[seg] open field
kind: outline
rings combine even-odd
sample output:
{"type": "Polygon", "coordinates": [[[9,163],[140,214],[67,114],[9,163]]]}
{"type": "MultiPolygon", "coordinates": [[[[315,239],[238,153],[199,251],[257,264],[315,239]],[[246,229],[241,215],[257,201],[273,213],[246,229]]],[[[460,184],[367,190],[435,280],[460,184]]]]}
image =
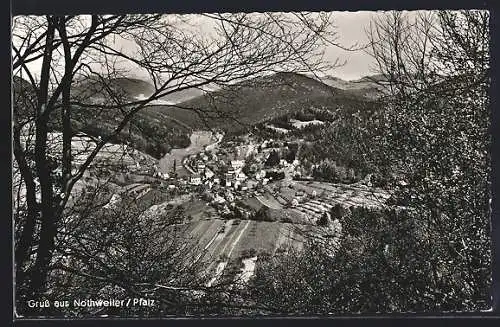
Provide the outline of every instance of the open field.
{"type": "Polygon", "coordinates": [[[253,210],[257,211],[263,207],[268,207],[266,208],[278,210],[282,209],[282,204],[274,197],[269,193],[267,191],[265,194],[247,198],[242,201],[244,204],[248,206],[253,210]]]}
{"type": "MultiPolygon", "coordinates": [[[[311,227],[278,222],[270,222],[247,220],[230,220],[212,219],[195,221],[184,225],[180,231],[186,234],[186,240],[193,243],[198,259],[206,263],[206,273],[213,276],[221,275],[223,271],[228,263],[240,260],[243,252],[253,249],[257,251],[257,255],[263,252],[273,254],[280,246],[289,245],[300,247],[303,240],[302,234],[299,229],[303,230],[311,227]]],[[[188,254],[189,258],[193,254],[188,254]]]]}
{"type": "Polygon", "coordinates": [[[319,120],[303,121],[295,119],[290,119],[290,122],[295,128],[300,129],[307,126],[312,125],[323,125],[324,123],[323,121],[319,120]]]}
{"type": "Polygon", "coordinates": [[[300,236],[296,232],[296,228],[301,228],[292,224],[279,222],[251,221],[250,227],[235,251],[240,254],[246,249],[254,249],[259,252],[264,251],[273,254],[278,247],[279,246],[288,243],[298,246],[300,236]]]}
{"type": "Polygon", "coordinates": [[[275,209],[277,210],[282,209],[282,205],[269,193],[267,191],[264,195],[260,196],[256,196],[256,199],[265,206],[271,209],[275,209]]]}
{"type": "Polygon", "coordinates": [[[245,205],[249,206],[252,210],[257,211],[261,209],[264,205],[255,197],[250,197],[243,200],[242,201],[245,205]]]}
{"type": "Polygon", "coordinates": [[[293,224],[309,224],[313,223],[311,220],[307,219],[307,215],[300,211],[295,208],[284,208],[279,210],[271,209],[269,213],[273,220],[285,222],[293,224]]]}
{"type": "Polygon", "coordinates": [[[187,216],[191,216],[194,221],[203,219],[215,216],[217,214],[216,210],[212,207],[208,205],[208,203],[202,200],[196,199],[195,200],[185,204],[185,208],[184,212],[187,216]]]}

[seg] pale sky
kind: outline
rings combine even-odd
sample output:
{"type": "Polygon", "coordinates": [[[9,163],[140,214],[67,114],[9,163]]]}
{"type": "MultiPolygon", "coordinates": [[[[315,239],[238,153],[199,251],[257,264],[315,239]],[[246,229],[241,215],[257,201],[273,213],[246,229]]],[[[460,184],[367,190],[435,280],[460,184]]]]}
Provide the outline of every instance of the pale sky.
{"type": "MultiPolygon", "coordinates": [[[[357,43],[360,46],[367,43],[367,38],[364,30],[367,29],[372,18],[382,14],[382,11],[364,11],[352,12],[346,11],[344,12],[333,12],[333,22],[337,28],[338,38],[338,43],[345,47],[351,46],[357,43]]],[[[347,80],[359,79],[364,76],[373,74],[372,68],[373,64],[372,58],[362,50],[354,51],[346,51],[330,44],[325,51],[325,59],[333,63],[337,57],[342,62],[346,61],[345,65],[330,72],[328,74],[347,80]]],[[[200,23],[199,28],[200,32],[209,29],[205,24],[209,25],[213,23],[202,17],[199,16],[192,21],[200,23]]]]}
{"type": "MultiPolygon", "coordinates": [[[[333,12],[333,19],[334,23],[337,28],[338,38],[338,43],[345,47],[354,46],[356,43],[361,46],[367,43],[367,38],[364,30],[367,29],[372,18],[384,12],[369,11],[347,12],[333,12]]],[[[346,61],[345,65],[329,72],[327,74],[346,80],[352,80],[361,78],[361,77],[374,74],[372,69],[373,61],[371,57],[362,50],[352,51],[347,51],[331,45],[325,49],[325,59],[332,63],[338,58],[342,62],[346,61]]],[[[207,18],[200,15],[188,15],[191,23],[197,25],[192,28],[190,26],[189,30],[193,30],[199,33],[206,33],[214,26],[214,22],[207,18]]],[[[142,78],[139,72],[136,71],[131,74],[135,74],[137,78],[142,78]]],[[[124,48],[127,45],[123,44],[124,48]]]]}
{"type": "MultiPolygon", "coordinates": [[[[375,12],[361,11],[359,12],[333,12],[333,19],[335,25],[336,25],[339,38],[337,42],[343,46],[348,47],[355,44],[361,45],[366,44],[367,38],[365,34],[365,30],[369,25],[371,19],[382,12],[375,12]]],[[[373,62],[371,57],[362,50],[354,51],[346,51],[330,44],[325,51],[325,56],[327,60],[333,62],[338,58],[342,61],[346,61],[345,65],[327,73],[346,80],[358,79],[364,76],[373,74],[373,62]]],[[[196,23],[200,23],[196,30],[198,32],[203,33],[210,29],[210,23],[206,24],[209,19],[196,15],[192,15],[194,19],[192,21],[196,23]]],[[[29,65],[36,72],[41,65],[41,59],[37,62],[34,62],[29,65]]],[[[141,78],[140,73],[131,71],[131,77],[141,78]]],[[[127,45],[118,43],[117,47],[127,47],[127,45]]]]}
{"type": "MultiPolygon", "coordinates": [[[[360,46],[367,43],[367,38],[364,30],[369,27],[370,19],[380,13],[376,12],[361,11],[357,12],[334,12],[333,19],[338,31],[339,43],[346,47],[353,45],[357,42],[360,46]]],[[[372,58],[362,50],[354,51],[347,51],[331,46],[326,51],[328,60],[333,61],[338,57],[342,61],[347,60],[346,64],[342,67],[336,69],[329,74],[347,80],[359,79],[364,76],[373,74],[372,68],[373,64],[372,58]]]]}

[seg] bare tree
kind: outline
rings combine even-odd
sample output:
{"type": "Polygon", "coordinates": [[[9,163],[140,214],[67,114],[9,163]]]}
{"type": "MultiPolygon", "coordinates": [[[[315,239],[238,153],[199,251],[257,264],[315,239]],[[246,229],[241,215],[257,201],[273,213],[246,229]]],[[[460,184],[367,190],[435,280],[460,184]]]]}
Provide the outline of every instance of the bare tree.
{"type": "MultiPolygon", "coordinates": [[[[491,294],[490,188],[489,81],[489,12],[472,11],[388,12],[375,18],[368,33],[370,44],[368,51],[375,59],[375,70],[383,76],[377,79],[387,92],[375,114],[360,116],[361,124],[342,116],[333,132],[342,134],[344,123],[348,132],[359,127],[366,129],[355,138],[361,145],[354,158],[361,160],[366,154],[377,168],[387,172],[387,186],[393,195],[382,209],[357,208],[342,220],[340,246],[333,256],[325,255],[323,247],[305,245],[304,251],[276,256],[259,264],[253,283],[254,297],[272,313],[317,313],[468,311],[488,310],[492,307],[491,294]]],[[[324,244],[331,251],[335,244],[324,244]]]]}
{"type": "Polygon", "coordinates": [[[398,201],[416,210],[414,219],[418,220],[425,232],[423,240],[434,244],[425,257],[425,264],[431,267],[433,280],[430,284],[431,292],[442,308],[465,309],[487,308],[489,301],[489,287],[491,280],[491,262],[489,208],[490,193],[489,126],[489,13],[485,11],[468,10],[409,13],[391,12],[374,21],[368,33],[371,44],[369,51],[376,61],[376,68],[384,77],[388,92],[387,105],[382,122],[381,130],[386,136],[380,139],[380,149],[384,156],[391,158],[393,170],[409,184],[397,194],[398,201]]]}
{"type": "Polygon", "coordinates": [[[185,31],[190,22],[187,16],[161,15],[31,16],[14,18],[12,36],[12,63],[14,75],[21,77],[25,86],[18,95],[14,105],[13,140],[16,182],[13,189],[18,193],[15,225],[16,233],[15,252],[17,293],[20,298],[43,295],[53,262],[56,244],[74,187],[94,162],[103,148],[129,125],[137,113],[155,100],[172,93],[192,88],[202,88],[208,84],[227,85],[253,77],[278,71],[304,71],[329,67],[323,63],[321,45],[325,42],[335,42],[335,34],[330,25],[331,17],[327,14],[306,15],[273,13],[269,14],[208,14],[203,16],[214,25],[211,35],[185,31]],[[112,127],[106,135],[94,139],[94,144],[80,154],[79,163],[75,159],[75,150],[72,141],[77,131],[73,118],[84,112],[89,113],[112,127]],[[123,67],[146,72],[155,88],[145,99],[129,99],[112,81],[129,74],[123,67]],[[55,154],[50,152],[51,134],[54,128],[62,132],[62,140],[55,154]],[[126,50],[116,46],[118,41],[131,45],[126,50]],[[42,62],[39,70],[33,68],[36,62],[42,62]]]}
{"type": "MultiPolygon", "coordinates": [[[[127,313],[154,314],[177,314],[182,313],[190,299],[189,292],[206,292],[203,262],[196,260],[200,251],[195,240],[186,236],[184,230],[188,225],[178,222],[177,211],[173,208],[152,215],[143,204],[126,191],[114,193],[111,182],[103,181],[92,187],[88,187],[84,195],[78,198],[75,203],[62,220],[56,243],[56,253],[53,257],[52,272],[49,276],[48,283],[53,298],[99,298],[106,295],[115,298],[139,297],[157,300],[157,305],[139,310],[134,307],[109,310],[103,309],[70,307],[57,310],[52,314],[79,314],[92,315],[105,313],[118,315],[127,313]],[[109,194],[118,195],[120,200],[109,202],[109,194]]],[[[161,198],[153,199],[152,204],[161,202],[161,198]]]]}

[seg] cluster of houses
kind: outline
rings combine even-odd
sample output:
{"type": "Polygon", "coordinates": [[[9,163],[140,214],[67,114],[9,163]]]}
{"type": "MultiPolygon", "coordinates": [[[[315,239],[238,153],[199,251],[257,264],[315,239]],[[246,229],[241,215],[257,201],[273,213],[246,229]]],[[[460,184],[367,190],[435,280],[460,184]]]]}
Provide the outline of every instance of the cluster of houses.
{"type": "Polygon", "coordinates": [[[204,154],[200,154],[194,158],[190,158],[186,163],[186,168],[192,173],[189,177],[189,184],[194,186],[201,185],[207,185],[209,189],[217,185],[237,190],[244,190],[251,189],[258,185],[260,180],[264,185],[270,180],[265,178],[265,171],[259,171],[255,174],[255,178],[251,178],[254,176],[247,176],[243,170],[246,164],[244,155],[237,155],[232,159],[219,157],[215,154],[211,153],[210,155],[204,154]],[[225,166],[227,169],[224,174],[219,174],[214,171],[219,166],[225,166]]]}
{"type": "Polygon", "coordinates": [[[213,185],[220,184],[220,179],[216,175],[213,170],[208,167],[207,164],[209,158],[206,154],[202,154],[200,159],[194,161],[191,165],[186,161],[185,165],[191,173],[189,177],[189,184],[195,186],[201,185],[203,184],[208,185],[209,189],[213,187],[213,185]]]}
{"type": "Polygon", "coordinates": [[[227,146],[215,151],[207,151],[191,155],[182,159],[182,168],[187,174],[178,174],[174,171],[168,173],[157,171],[154,176],[165,181],[169,189],[180,189],[195,187],[202,187],[212,203],[223,207],[230,206],[235,200],[235,195],[251,192],[256,192],[271,181],[279,177],[279,173],[294,176],[301,168],[297,160],[291,163],[281,158],[278,164],[271,167],[264,167],[265,162],[272,151],[286,145],[282,142],[271,140],[262,140],[264,141],[245,144],[232,141],[234,146],[227,146]]]}
{"type": "Polygon", "coordinates": [[[230,162],[230,166],[228,170],[225,174],[224,176],[225,184],[226,187],[232,187],[237,188],[243,182],[248,178],[242,170],[245,164],[246,163],[242,160],[233,160],[230,162]]]}
{"type": "MultiPolygon", "coordinates": [[[[211,152],[200,153],[187,159],[184,165],[190,173],[188,184],[195,186],[200,185],[206,185],[211,189],[214,185],[218,185],[236,190],[250,190],[259,185],[265,185],[269,183],[272,178],[270,174],[266,174],[263,164],[274,149],[285,146],[284,142],[269,140],[264,140],[253,144],[236,145],[236,142],[232,141],[233,146],[229,148],[233,150],[232,154],[223,149],[217,153],[211,152]],[[220,167],[226,167],[225,172],[219,175],[220,167]],[[251,157],[255,159],[253,163],[245,161],[251,157]],[[247,164],[250,165],[248,170],[243,169],[247,164]]],[[[285,171],[293,176],[302,174],[298,160],[290,163],[282,158],[277,166],[267,168],[273,171],[280,170],[285,171]]]]}

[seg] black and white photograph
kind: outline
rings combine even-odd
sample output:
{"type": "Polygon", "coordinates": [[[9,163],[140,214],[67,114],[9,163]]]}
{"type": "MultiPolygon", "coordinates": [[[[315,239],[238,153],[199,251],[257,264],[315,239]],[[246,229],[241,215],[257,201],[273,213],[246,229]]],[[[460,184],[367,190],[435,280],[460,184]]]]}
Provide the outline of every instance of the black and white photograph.
{"type": "Polygon", "coordinates": [[[486,9],[442,10],[159,13],[141,14],[15,15],[11,24],[12,101],[12,240],[15,319],[43,319],[212,317],[329,316],[392,314],[483,313],[492,311],[492,241],[491,220],[490,15],[486,9]]]}

